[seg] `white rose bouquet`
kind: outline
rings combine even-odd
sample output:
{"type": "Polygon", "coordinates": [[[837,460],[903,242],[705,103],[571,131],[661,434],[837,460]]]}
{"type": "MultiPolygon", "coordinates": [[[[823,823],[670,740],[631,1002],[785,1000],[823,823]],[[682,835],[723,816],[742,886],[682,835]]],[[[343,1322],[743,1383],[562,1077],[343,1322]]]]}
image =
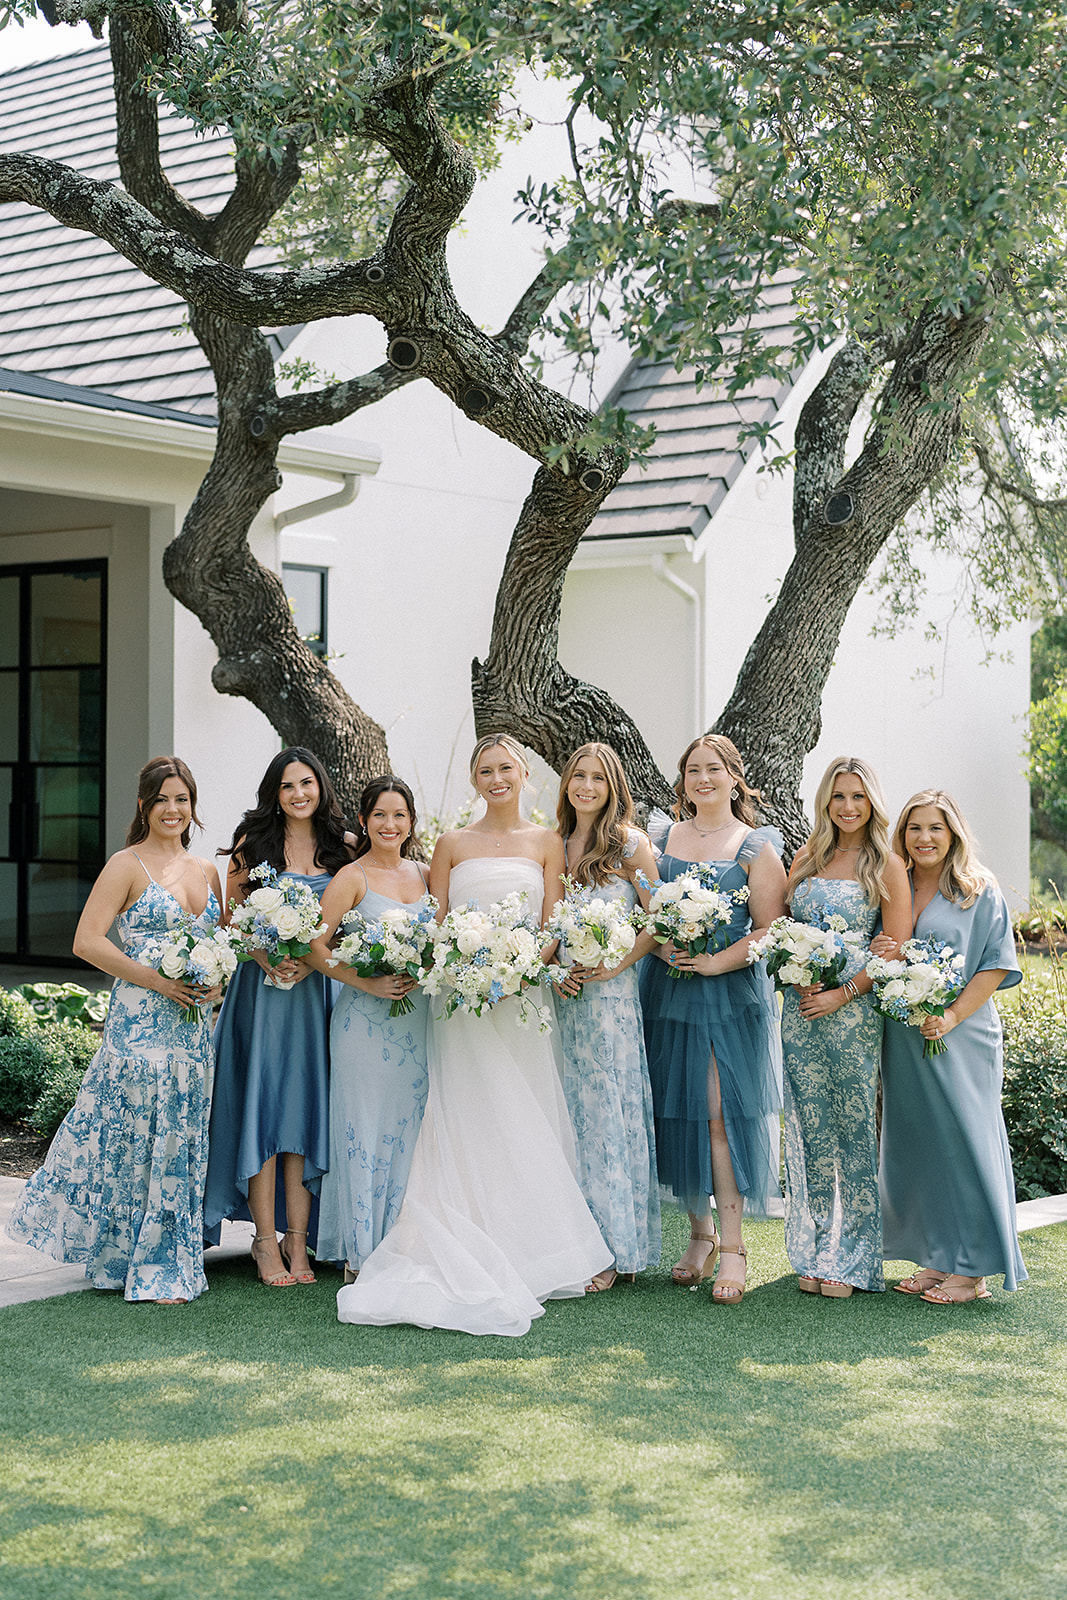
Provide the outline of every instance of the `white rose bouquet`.
{"type": "MultiPolygon", "coordinates": [[[[263,862],[249,872],[248,877],[261,885],[249,893],[241,906],[231,901],[230,930],[238,941],[238,961],[252,960],[257,951],[264,951],[272,968],[287,959],[295,959],[309,954],[311,941],[326,932],[318,898],[310,887],[290,877],[280,877],[268,862],[263,862]]],[[[265,974],[264,983],[288,990],[294,983],[275,979],[272,974],[265,974]]]]}
{"type": "Polygon", "coordinates": [[[536,1003],[522,991],[551,977],[563,975],[560,967],[545,967],[540,955],[547,938],[536,918],[527,912],[528,896],[525,891],[512,893],[482,911],[473,903],[449,911],[435,934],[434,966],[423,982],[424,991],[432,995],[445,992],[444,1017],[460,1010],[480,1016],[483,1010],[512,995],[520,998],[516,1022],[524,1027],[536,1019],[540,1033],[551,1031],[551,1015],[548,1007],[536,1003]]]}
{"type": "MultiPolygon", "coordinates": [[[[942,941],[913,939],[901,945],[901,959],[893,960],[873,957],[865,964],[872,981],[876,1008],[882,1015],[910,1026],[920,1026],[927,1016],[941,1016],[962,990],[964,957],[942,941]]],[[[945,1053],[946,1047],[941,1038],[924,1040],[923,1057],[945,1053]]]]}
{"type": "MultiPolygon", "coordinates": [[[[140,963],[152,968],[168,978],[208,989],[224,985],[235,970],[238,958],[229,930],[215,928],[208,934],[192,917],[185,917],[177,927],[155,937],[143,946],[137,958],[140,963]]],[[[201,1008],[195,1003],[183,1009],[182,1021],[192,1023],[198,1020],[201,1008]]]]}
{"type": "Polygon", "coordinates": [[[633,948],[637,936],[632,914],[618,899],[597,897],[594,890],[568,877],[563,880],[566,892],[564,900],[555,908],[547,923],[547,933],[559,939],[561,948],[569,963],[590,968],[602,965],[609,969],[616,967],[633,948]]]}
{"type": "MultiPolygon", "coordinates": [[[[328,961],[329,966],[345,965],[352,968],[362,977],[408,974],[419,982],[433,963],[437,902],[431,895],[417,905],[391,907],[375,920],[365,918],[356,907],[341,919],[343,938],[328,961]]],[[[392,1000],[388,1015],[392,1018],[414,1011],[414,1003],[407,994],[392,1000]]]]}
{"type": "MultiPolygon", "coordinates": [[[[729,923],[734,906],[747,903],[750,894],[747,886],[732,892],[721,889],[718,884],[718,872],[714,864],[693,862],[685,872],[672,880],[653,885],[643,874],[638,873],[638,882],[652,891],[648,911],[636,914],[639,925],[651,931],[655,941],[661,945],[670,942],[691,956],[724,948],[719,936],[722,929],[729,923]]],[[[693,972],[670,966],[670,976],[677,978],[693,978],[693,972]]]]}
{"type": "Polygon", "coordinates": [[[848,962],[849,956],[863,941],[859,932],[849,929],[844,917],[834,914],[808,922],[785,917],[776,919],[762,938],[750,944],[747,960],[752,963],[766,958],[768,972],[780,991],[792,985],[806,987],[817,983],[833,988],[848,962]]]}

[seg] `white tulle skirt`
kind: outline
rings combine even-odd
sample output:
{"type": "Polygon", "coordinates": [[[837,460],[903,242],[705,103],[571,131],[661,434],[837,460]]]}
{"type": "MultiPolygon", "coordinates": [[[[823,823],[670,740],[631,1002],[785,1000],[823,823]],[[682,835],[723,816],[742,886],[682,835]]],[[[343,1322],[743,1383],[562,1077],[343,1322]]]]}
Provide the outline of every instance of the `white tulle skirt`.
{"type": "Polygon", "coordinates": [[[546,1299],[580,1296],[591,1276],[613,1261],[576,1181],[574,1142],[550,1036],[516,1026],[517,1002],[508,999],[480,1018],[459,1014],[428,1026],[429,1097],[401,1212],[393,1228],[366,1261],[355,1284],[340,1289],[337,1299],[339,1321],[363,1324],[407,1324],[517,1337],[527,1332],[546,1299]]]}

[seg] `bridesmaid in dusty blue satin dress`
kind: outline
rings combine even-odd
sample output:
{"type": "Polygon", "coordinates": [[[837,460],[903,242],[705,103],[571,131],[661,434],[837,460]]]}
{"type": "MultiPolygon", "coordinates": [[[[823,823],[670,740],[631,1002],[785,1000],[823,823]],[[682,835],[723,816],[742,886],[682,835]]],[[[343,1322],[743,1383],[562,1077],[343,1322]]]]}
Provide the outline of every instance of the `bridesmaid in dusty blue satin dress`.
{"type": "MultiPolygon", "coordinates": [[[[252,1248],[261,1281],[270,1288],[315,1282],[306,1250],[316,1235],[313,1199],[328,1163],[328,1022],[334,987],[305,960],[285,961],[273,969],[259,957],[240,966],[227,994],[215,1032],[216,1065],[204,1220],[206,1241],[217,1244],[224,1218],[252,1219],[256,1230],[252,1248]],[[274,979],[294,987],[275,987],[274,979]]],[[[273,758],[258,789],[257,806],[243,816],[230,847],[227,900],[243,901],[248,890],[248,872],[262,861],[322,893],[335,872],[351,860],[344,820],[326,772],[312,752],[294,746],[273,758]]]]}
{"type": "MultiPolygon", "coordinates": [[[[638,992],[638,963],[653,945],[650,935],[641,934],[630,953],[614,969],[575,967],[556,1004],[564,1091],[575,1134],[579,1182],[593,1216],[615,1258],[613,1265],[591,1279],[586,1290],[596,1293],[660,1260],[660,1214],[651,1095],[638,992]]],[[[581,746],[568,760],[561,775],[557,820],[564,843],[567,874],[588,889],[590,898],[621,901],[628,913],[638,903],[637,871],[654,880],[659,874],[648,838],[632,826],[633,803],[618,756],[609,746],[595,742],[581,746]]],[[[565,948],[558,958],[568,964],[565,948]]]]}
{"type": "Polygon", "coordinates": [[[430,1003],[409,975],[363,978],[350,968],[330,965],[330,942],[346,913],[355,909],[370,923],[399,908],[412,909],[429,901],[424,870],[414,857],[416,816],[413,794],[404,780],[389,775],[373,780],[362,793],[356,835],[356,860],[338,872],[323,896],[323,915],[330,931],[314,943],[310,960],[319,970],[339,979],[345,987],[331,1014],[330,1159],[321,1187],[317,1250],[319,1258],[345,1262],[345,1283],[353,1282],[361,1266],[396,1221],[402,1203],[427,1097],[427,1027],[430,1003]],[[394,1018],[388,1016],[392,1002],[406,994],[414,1010],[394,1018]]]}
{"type": "Polygon", "coordinates": [[[901,815],[894,842],[910,864],[914,891],[915,937],[940,939],[964,956],[965,987],[942,1017],[927,1018],[920,1029],[886,1020],[883,1059],[883,1117],[880,1173],[886,1259],[919,1261],[921,1269],[895,1287],[939,1306],[988,1298],[987,1275],[1004,1274],[1004,1287],[1011,1291],[1027,1279],[1018,1241],[1013,1173],[1001,1105],[1004,1039],[992,994],[1021,981],[1009,911],[996,883],[976,859],[973,837],[955,801],[943,791],[925,790],[910,798],[901,815]],[[924,1059],[922,1039],[943,1036],[946,1052],[924,1059]]]}
{"type": "Polygon", "coordinates": [[[188,923],[207,936],[218,923],[221,891],[215,866],[187,853],[191,827],[196,824],[196,787],[188,768],[178,757],[157,757],[141,770],[135,817],[124,848],[108,861],[89,896],[75,934],[74,953],[115,977],[104,1034],[72,1108],[54,1138],[45,1163],[28,1182],[8,1223],[9,1235],[61,1261],[81,1265],[94,1289],[122,1291],[127,1301],[182,1305],[206,1291],[201,1224],[213,1058],[210,1034],[210,1004],[219,991],[198,991],[140,961],[151,941],[188,923]],[[106,935],[116,917],[123,944],[120,952],[106,935]],[[195,1022],[184,1021],[185,1010],[201,1001],[195,1022]]]}
{"type": "Polygon", "coordinates": [[[874,1009],[865,968],[871,937],[879,921],[894,947],[911,933],[910,891],[903,861],[891,852],[885,803],[875,773],[858,757],[834,759],[821,779],[815,799],[813,832],[793,862],[787,889],[793,919],[815,923],[834,914],[862,937],[834,987],[786,988],[783,1005],[782,1032],[785,1097],[784,1138],[787,1177],[785,1235],[787,1252],[802,1291],[832,1298],[847,1298],[855,1290],[884,1291],[876,1118],[876,1097],[882,1041],[882,1019],[874,1009]]]}
{"type": "Polygon", "coordinates": [[[657,1161],[660,1178],[689,1213],[692,1237],[671,1275],[675,1283],[692,1287],[711,1274],[717,1254],[721,1260],[711,1297],[718,1304],[739,1305],[745,1291],[747,1254],[742,1235],[742,1210],[764,1215],[772,1198],[779,1195],[778,1111],[781,1105],[781,1058],[776,1000],[765,967],[748,965],[748,944],[784,912],[785,873],[780,860],[783,842],[776,828],[754,826],[756,793],[746,784],[740,752],[725,736],[708,734],[693,740],[680,758],[677,784],[679,821],[665,826],[659,872],[664,880],[678,879],[694,861],[717,866],[719,887],[732,894],[748,889],[748,902],[735,904],[721,935],[726,947],[691,957],[665,948],[644,962],[640,987],[656,1125],[657,1161]],[[711,1224],[709,1196],[714,1193],[722,1239],[711,1224]],[[668,965],[694,977],[672,977],[668,965]]]}

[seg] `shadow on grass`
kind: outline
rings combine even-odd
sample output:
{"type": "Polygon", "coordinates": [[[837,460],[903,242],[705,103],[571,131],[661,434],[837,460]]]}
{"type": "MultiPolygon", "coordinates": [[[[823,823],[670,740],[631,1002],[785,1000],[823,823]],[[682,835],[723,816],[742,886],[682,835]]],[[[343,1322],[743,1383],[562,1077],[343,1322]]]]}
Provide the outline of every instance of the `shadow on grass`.
{"type": "Polygon", "coordinates": [[[183,1310],[129,1307],[111,1296],[80,1295],[0,1313],[0,1342],[9,1383],[2,1407],[0,1555],[11,1600],[111,1596],[418,1596],[420,1600],[488,1600],[495,1596],[656,1597],[903,1597],[926,1600],[1048,1600],[1067,1595],[1063,1512],[1067,1226],[1029,1237],[1026,1254],[1035,1283],[1017,1295],[944,1311],[892,1293],[831,1302],[798,1294],[780,1253],[780,1227],[752,1230],[763,1281],[738,1307],[713,1308],[708,1292],[673,1289],[662,1270],[609,1295],[551,1305],[524,1340],[484,1339],[421,1330],[340,1327],[334,1319],[334,1277],[302,1291],[261,1291],[245,1261],[211,1269],[211,1294],[183,1310]]]}

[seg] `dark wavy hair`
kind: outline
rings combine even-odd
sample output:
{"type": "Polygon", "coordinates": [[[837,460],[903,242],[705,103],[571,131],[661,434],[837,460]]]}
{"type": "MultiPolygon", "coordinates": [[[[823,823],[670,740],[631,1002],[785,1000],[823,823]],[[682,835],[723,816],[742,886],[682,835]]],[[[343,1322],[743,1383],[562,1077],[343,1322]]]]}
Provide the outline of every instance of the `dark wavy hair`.
{"type": "Polygon", "coordinates": [[[137,811],[128,829],[125,842],[127,847],[140,843],[149,836],[148,812],[160,798],[163,785],[168,778],[176,777],[187,787],[191,803],[191,821],[181,835],[182,846],[188,849],[192,825],[201,830],[203,826],[197,814],[197,787],[189,768],[179,757],[169,755],[152,758],[141,769],[138,780],[137,811]]]}
{"type": "Polygon", "coordinates": [[[290,747],[278,753],[269,764],[258,788],[256,806],[245,813],[235,830],[229,847],[219,849],[216,854],[231,856],[237,866],[247,871],[266,860],[280,873],[285,869],[286,818],[277,801],[285,769],[294,762],[306,765],[315,774],[320,793],[318,805],[311,819],[316,841],[315,865],[332,875],[351,860],[351,852],[343,837],[348,827],[330,780],[318,757],[304,747],[290,747]]]}
{"type": "Polygon", "coordinates": [[[423,860],[423,853],[415,835],[417,816],[412,790],[406,782],[393,774],[384,774],[370,781],[362,791],[359,802],[359,811],[354,830],[356,836],[355,859],[369,852],[371,843],[365,827],[364,820],[377,804],[383,794],[395,792],[405,800],[411,822],[411,831],[401,846],[401,856],[410,859],[423,860]]]}

